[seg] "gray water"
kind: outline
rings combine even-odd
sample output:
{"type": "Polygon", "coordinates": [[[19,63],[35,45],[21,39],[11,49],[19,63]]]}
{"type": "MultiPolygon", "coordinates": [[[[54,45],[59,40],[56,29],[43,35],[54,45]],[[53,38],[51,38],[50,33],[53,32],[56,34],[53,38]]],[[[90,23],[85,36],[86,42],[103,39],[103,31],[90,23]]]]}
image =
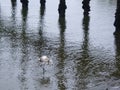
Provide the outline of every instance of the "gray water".
{"type": "Polygon", "coordinates": [[[57,9],[58,8],[59,0],[46,0],[46,6],[44,10],[40,8],[39,0],[29,0],[29,4],[28,9],[23,9],[19,0],[17,0],[17,4],[12,6],[11,0],[0,0],[0,90],[108,90],[120,90],[120,45],[119,38],[115,38],[113,34],[115,30],[113,25],[114,21],[114,15],[116,8],[116,0],[91,0],[90,4],[91,10],[89,16],[84,16],[82,8],[82,0],[66,0],[67,7],[66,14],[65,18],[59,17],[57,9]],[[38,60],[38,58],[43,55],[46,55],[53,60],[53,65],[45,65],[45,73],[38,60]]]}

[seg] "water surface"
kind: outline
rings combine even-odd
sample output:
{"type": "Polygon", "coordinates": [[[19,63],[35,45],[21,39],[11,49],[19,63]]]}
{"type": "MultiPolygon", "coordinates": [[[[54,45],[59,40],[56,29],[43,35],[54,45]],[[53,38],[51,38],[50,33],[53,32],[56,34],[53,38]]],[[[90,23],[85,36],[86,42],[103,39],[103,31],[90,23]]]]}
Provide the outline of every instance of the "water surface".
{"type": "Polygon", "coordinates": [[[90,14],[87,16],[83,16],[82,4],[82,0],[66,0],[67,8],[65,17],[59,17],[57,9],[58,9],[59,0],[53,0],[55,1],[46,0],[46,8],[41,8],[38,0],[29,0],[29,4],[28,8],[22,8],[21,4],[19,0],[15,3],[13,3],[9,0],[3,0],[5,1],[0,0],[0,88],[3,90],[107,90],[105,89],[112,90],[120,90],[120,69],[119,65],[120,61],[120,46],[119,37],[114,37],[113,33],[115,29],[113,25],[114,21],[114,15],[116,7],[116,0],[91,0],[90,4],[91,8],[90,14]],[[53,66],[45,66],[46,71],[44,73],[42,68],[38,59],[41,55],[46,55],[53,60],[53,66]]]}

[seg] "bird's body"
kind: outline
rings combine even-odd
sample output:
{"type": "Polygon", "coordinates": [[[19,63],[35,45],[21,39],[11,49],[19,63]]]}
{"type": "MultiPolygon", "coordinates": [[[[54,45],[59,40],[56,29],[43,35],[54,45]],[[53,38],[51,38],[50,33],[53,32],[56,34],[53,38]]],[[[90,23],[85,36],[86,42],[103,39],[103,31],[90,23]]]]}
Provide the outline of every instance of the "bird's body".
{"type": "Polygon", "coordinates": [[[49,65],[53,65],[53,61],[51,59],[44,55],[45,56],[41,56],[39,59],[40,62],[43,69],[43,74],[44,74],[46,70],[45,69],[46,67],[44,66],[49,65]]]}
{"type": "Polygon", "coordinates": [[[39,59],[40,62],[44,64],[53,64],[52,60],[46,56],[44,55],[45,56],[41,56],[39,59]]]}

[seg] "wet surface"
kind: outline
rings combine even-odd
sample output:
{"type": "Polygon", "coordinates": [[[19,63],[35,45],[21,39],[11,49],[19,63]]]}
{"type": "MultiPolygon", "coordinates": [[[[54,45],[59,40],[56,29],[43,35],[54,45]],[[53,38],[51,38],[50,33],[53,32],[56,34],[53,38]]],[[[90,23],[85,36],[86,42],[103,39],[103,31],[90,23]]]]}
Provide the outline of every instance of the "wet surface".
{"type": "Polygon", "coordinates": [[[41,8],[40,5],[39,0],[33,1],[35,0],[29,0],[29,4],[28,8],[22,8],[21,4],[19,0],[15,3],[13,3],[9,0],[3,0],[5,1],[0,0],[0,86],[1,90],[120,90],[120,41],[119,37],[114,37],[113,33],[115,29],[113,25],[114,21],[114,15],[116,7],[116,0],[93,0],[90,2],[91,10],[88,16],[83,15],[82,5],[82,1],[78,0],[66,0],[67,8],[65,17],[59,17],[57,9],[58,9],[59,0],[53,0],[55,1],[46,0],[46,8],[41,8]],[[42,68],[38,59],[41,55],[46,55],[53,60],[53,65],[45,65],[45,71],[43,71],[43,66],[42,68]]]}

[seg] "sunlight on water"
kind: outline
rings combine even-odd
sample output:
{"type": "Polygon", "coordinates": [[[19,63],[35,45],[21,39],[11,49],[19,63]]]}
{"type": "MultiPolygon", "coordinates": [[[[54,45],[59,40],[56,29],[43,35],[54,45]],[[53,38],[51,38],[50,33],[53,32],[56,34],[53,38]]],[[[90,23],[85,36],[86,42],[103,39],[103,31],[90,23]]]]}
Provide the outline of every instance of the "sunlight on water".
{"type": "Polygon", "coordinates": [[[116,8],[116,0],[93,0],[90,2],[91,10],[88,16],[83,15],[82,2],[81,0],[66,0],[67,8],[65,17],[59,17],[58,8],[59,0],[52,1],[46,0],[46,6],[43,8],[40,7],[40,0],[29,0],[29,4],[28,8],[23,8],[19,0],[15,3],[16,2],[12,3],[12,0],[3,0],[5,1],[0,0],[0,88],[3,90],[108,90],[119,90],[120,76],[120,69],[119,65],[120,55],[120,44],[119,37],[114,37],[113,33],[115,29],[113,25],[114,21],[114,15],[116,8]],[[53,65],[45,65],[45,71],[38,60],[42,55],[46,55],[53,60],[53,65]]]}

